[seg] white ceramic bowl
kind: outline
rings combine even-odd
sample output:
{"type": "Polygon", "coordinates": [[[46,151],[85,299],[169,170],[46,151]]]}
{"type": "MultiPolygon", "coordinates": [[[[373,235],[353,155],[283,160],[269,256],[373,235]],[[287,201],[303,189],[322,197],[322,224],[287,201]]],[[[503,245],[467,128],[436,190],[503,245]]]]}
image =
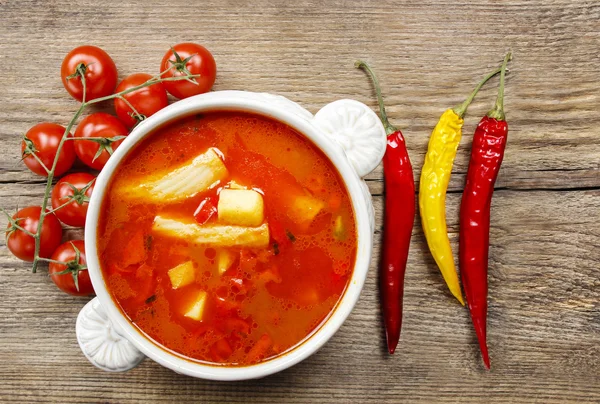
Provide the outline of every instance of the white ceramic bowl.
{"type": "Polygon", "coordinates": [[[358,299],[368,271],[373,244],[374,217],[370,194],[362,178],[379,164],[385,150],[386,142],[385,132],[376,114],[364,104],[351,100],[340,100],[325,106],[315,116],[297,104],[283,97],[268,94],[237,91],[222,91],[208,93],[179,101],[160,111],[138,125],[119,147],[98,176],[88,210],[85,232],[85,244],[89,273],[97,296],[82,309],[77,320],[77,338],[84,354],[93,364],[107,371],[124,371],[133,368],[147,356],[162,365],[180,373],[195,377],[216,380],[237,380],[259,378],[285,369],[303,360],[315,352],[334,335],[350,313],[358,299]],[[270,360],[251,366],[215,366],[189,359],[167,349],[140,332],[121,311],[107,290],[99,261],[96,239],[101,203],[108,185],[118,165],[135,146],[157,129],[186,116],[214,110],[237,110],[256,113],[273,118],[290,126],[303,134],[322,150],[338,170],[350,194],[356,219],[358,242],[356,262],[347,290],[328,318],[297,346],[270,360]]]}

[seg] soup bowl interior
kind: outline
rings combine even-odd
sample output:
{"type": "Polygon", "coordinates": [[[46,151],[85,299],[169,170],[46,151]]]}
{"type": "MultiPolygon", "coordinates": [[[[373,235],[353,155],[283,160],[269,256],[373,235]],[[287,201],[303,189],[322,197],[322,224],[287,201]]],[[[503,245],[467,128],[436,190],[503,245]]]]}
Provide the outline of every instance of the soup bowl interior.
{"type": "Polygon", "coordinates": [[[323,133],[314,123],[310,114],[291,103],[274,102],[260,94],[237,91],[221,91],[196,96],[175,103],[157,113],[138,125],[119,147],[98,176],[89,206],[85,231],[85,244],[89,273],[98,299],[112,321],[129,341],[144,354],[162,365],[180,373],[195,377],[216,380],[239,380],[263,377],[294,365],[317,351],[339,328],[350,313],[358,299],[366,277],[370,261],[372,246],[371,212],[368,208],[369,201],[365,198],[362,181],[346,157],[343,149],[323,133]],[[204,112],[224,110],[254,113],[274,119],[288,125],[306,137],[323,152],[340,174],[350,197],[356,223],[357,237],[357,253],[353,271],[345,291],[331,313],[306,338],[291,349],[271,359],[249,366],[230,366],[205,363],[190,359],[168,349],[152,340],[132,324],[113,299],[107,288],[101,267],[97,242],[97,232],[102,202],[117,167],[133,148],[145,138],[166,125],[188,116],[204,112]]]}

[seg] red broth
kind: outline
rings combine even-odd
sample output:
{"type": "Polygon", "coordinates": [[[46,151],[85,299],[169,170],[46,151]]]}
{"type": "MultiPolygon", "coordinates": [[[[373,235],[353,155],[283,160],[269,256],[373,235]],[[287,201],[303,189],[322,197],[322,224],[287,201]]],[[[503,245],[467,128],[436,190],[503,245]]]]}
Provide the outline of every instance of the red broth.
{"type": "Polygon", "coordinates": [[[340,176],[332,164],[318,148],[287,125],[260,115],[224,111],[190,117],[156,131],[132,151],[118,167],[103,201],[98,231],[98,246],[101,265],[108,290],[132,323],[159,344],[186,357],[215,364],[246,365],[269,359],[294,347],[318,327],[334,308],[346,288],[355,262],[357,241],[354,215],[349,196],[340,176]],[[268,244],[257,247],[244,245],[222,246],[187,236],[168,234],[156,230],[157,216],[178,220],[195,229],[218,225],[224,209],[206,219],[205,211],[197,221],[194,216],[203,200],[216,206],[223,189],[245,187],[261,194],[264,202],[262,226],[268,233],[268,244]],[[121,192],[122,187],[143,185],[150,178],[162,178],[211,148],[216,151],[227,170],[227,175],[203,191],[175,201],[133,197],[134,192],[121,192]],[[306,199],[318,207],[298,212],[294,204],[306,199]],[[186,275],[174,280],[169,271],[183,263],[186,275]],[[224,254],[230,259],[223,273],[220,258],[224,254]],[[184,286],[174,288],[177,282],[185,278],[184,286]],[[315,218],[298,217],[307,212],[315,218]]]}

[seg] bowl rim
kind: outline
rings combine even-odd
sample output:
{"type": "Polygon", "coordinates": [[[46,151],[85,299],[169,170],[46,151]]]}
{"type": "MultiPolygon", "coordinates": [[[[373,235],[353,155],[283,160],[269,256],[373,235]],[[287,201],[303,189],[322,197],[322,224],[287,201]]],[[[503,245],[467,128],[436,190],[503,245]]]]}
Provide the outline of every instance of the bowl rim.
{"type": "Polygon", "coordinates": [[[263,377],[284,370],[307,358],[321,348],[338,330],[349,315],[359,298],[369,269],[372,247],[372,232],[369,220],[369,211],[360,178],[346,157],[343,149],[315,126],[311,120],[279,102],[273,102],[259,93],[232,90],[210,92],[185,99],[172,104],[140,123],[115,151],[97,178],[88,209],[85,231],[85,246],[88,271],[98,299],[110,318],[130,342],[145,355],[162,365],[179,373],[199,378],[224,381],[243,380],[263,377]],[[357,228],[357,253],[352,276],[342,297],[318,329],[285,353],[258,364],[242,366],[223,366],[207,364],[187,359],[152,340],[133,324],[120,309],[109,293],[100,267],[97,246],[97,228],[101,204],[108,185],[118,165],[137,144],[161,127],[193,114],[222,110],[230,110],[254,113],[275,119],[295,129],[319,148],[332,163],[342,178],[351,199],[357,228]]]}

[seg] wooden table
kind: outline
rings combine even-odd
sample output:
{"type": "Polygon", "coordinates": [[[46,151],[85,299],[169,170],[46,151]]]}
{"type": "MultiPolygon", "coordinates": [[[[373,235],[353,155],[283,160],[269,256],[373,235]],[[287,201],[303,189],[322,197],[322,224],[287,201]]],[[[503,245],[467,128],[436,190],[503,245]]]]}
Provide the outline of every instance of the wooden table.
{"type": "MultiPolygon", "coordinates": [[[[0,402],[236,402],[311,403],[355,402],[533,403],[600,402],[600,3],[593,1],[347,1],[222,1],[148,0],[132,6],[126,1],[0,1],[0,206],[9,210],[41,202],[43,179],[31,174],[19,161],[19,137],[34,124],[45,120],[66,124],[78,106],[65,92],[58,77],[61,60],[72,47],[90,42],[110,52],[123,76],[135,72],[157,72],[160,59],[168,46],[185,40],[203,43],[214,53],[219,69],[215,90],[238,89],[282,94],[316,112],[324,104],[347,96],[375,107],[372,89],[364,74],[352,68],[355,58],[367,59],[380,74],[391,119],[405,131],[413,165],[420,170],[431,129],[444,109],[460,102],[510,47],[515,52],[506,89],[506,109],[511,133],[493,204],[490,259],[489,338],[493,370],[484,371],[467,311],[450,296],[426,248],[419,224],[414,227],[406,284],[404,323],[401,344],[395,356],[386,355],[378,305],[377,271],[382,219],[382,170],[367,176],[377,211],[376,245],[369,277],[358,305],[343,327],[320,352],[293,368],[262,380],[234,383],[219,383],[183,377],[148,360],[129,373],[109,374],[92,367],[79,351],[74,332],[77,313],[87,300],[63,295],[48,279],[45,268],[35,275],[3,247],[0,251],[0,402]]],[[[450,187],[447,210],[450,237],[457,252],[458,210],[474,127],[494,101],[497,79],[484,89],[469,112],[450,187]]]]}

